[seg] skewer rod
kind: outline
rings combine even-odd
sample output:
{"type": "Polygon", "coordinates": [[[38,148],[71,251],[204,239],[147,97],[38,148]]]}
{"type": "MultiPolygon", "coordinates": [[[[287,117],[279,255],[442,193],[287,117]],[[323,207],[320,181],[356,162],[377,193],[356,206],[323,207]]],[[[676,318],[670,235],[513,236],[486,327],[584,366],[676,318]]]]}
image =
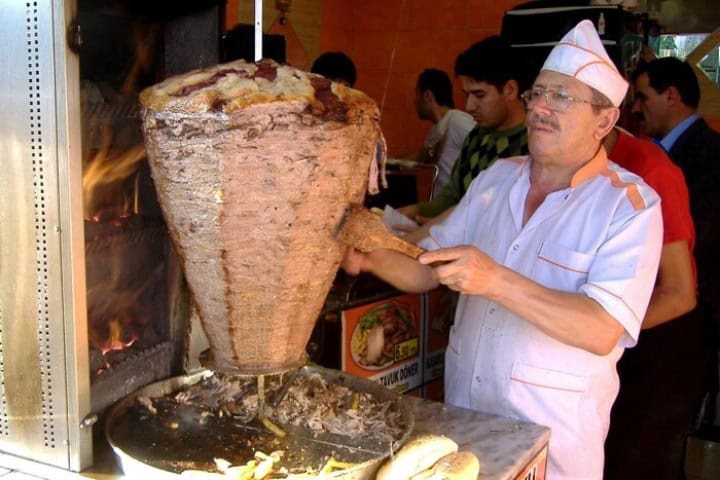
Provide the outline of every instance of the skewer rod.
{"type": "Polygon", "coordinates": [[[262,59],[263,54],[262,23],[263,4],[263,0],[255,0],[254,7],[254,59],[256,62],[262,59]]]}

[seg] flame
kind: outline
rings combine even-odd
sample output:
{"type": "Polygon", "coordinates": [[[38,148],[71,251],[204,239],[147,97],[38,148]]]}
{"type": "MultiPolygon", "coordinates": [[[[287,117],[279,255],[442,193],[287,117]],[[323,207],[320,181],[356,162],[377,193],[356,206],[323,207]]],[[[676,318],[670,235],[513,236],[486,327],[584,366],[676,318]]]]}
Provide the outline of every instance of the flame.
{"type": "Polygon", "coordinates": [[[118,350],[122,350],[129,347],[138,339],[136,335],[133,334],[132,338],[128,341],[122,341],[122,327],[120,322],[116,320],[111,320],[109,325],[110,329],[110,337],[106,346],[102,351],[103,355],[107,354],[109,351],[118,350]]]}
{"type": "Polygon", "coordinates": [[[98,376],[103,374],[112,368],[110,363],[107,358],[107,354],[112,351],[118,351],[123,350],[133,345],[138,339],[137,335],[134,333],[128,341],[123,340],[123,331],[122,322],[117,319],[113,319],[108,322],[109,335],[103,346],[98,347],[104,358],[104,366],[97,371],[98,376]]]}
{"type": "Polygon", "coordinates": [[[107,336],[102,335],[99,331],[91,329],[90,334],[91,343],[95,348],[101,352],[105,365],[96,372],[99,376],[112,369],[108,356],[111,351],[120,351],[130,347],[139,339],[138,334],[132,333],[128,339],[124,339],[127,335],[123,326],[123,321],[117,318],[114,318],[107,322],[107,336]]]}
{"type": "MultiPolygon", "coordinates": [[[[120,313],[121,310],[125,309],[129,306],[121,303],[116,306],[112,306],[117,316],[107,320],[108,317],[103,317],[97,318],[100,309],[94,305],[92,322],[89,330],[90,344],[99,351],[105,357],[109,352],[123,350],[130,347],[140,338],[136,332],[137,322],[133,319],[133,315],[120,313]]],[[[121,302],[130,298],[130,295],[120,295],[119,298],[113,297],[108,299],[106,303],[109,304],[114,301],[121,302]]]]}
{"type": "Polygon", "coordinates": [[[123,332],[122,323],[117,319],[112,319],[109,323],[109,336],[104,346],[103,345],[100,349],[104,357],[108,352],[113,351],[122,350],[131,346],[138,338],[136,334],[133,334],[130,340],[126,341],[123,340],[123,332]]]}
{"type": "Polygon", "coordinates": [[[105,367],[96,373],[101,374],[110,368],[108,359],[110,352],[123,350],[131,347],[137,342],[147,344],[152,335],[148,336],[147,327],[152,324],[152,313],[146,307],[147,298],[164,275],[165,262],[160,262],[151,269],[138,270],[138,259],[128,257],[131,248],[121,238],[111,238],[109,248],[103,256],[103,270],[107,271],[102,281],[88,285],[88,329],[90,345],[96,350],[100,352],[105,360],[105,367]],[[128,276],[128,272],[144,271],[144,276],[128,276]]]}
{"type": "MultiPolygon", "coordinates": [[[[135,47],[134,61],[122,83],[113,90],[110,83],[88,81],[82,84],[83,172],[82,180],[84,218],[112,227],[101,231],[115,233],[127,225],[126,219],[140,212],[140,167],[146,156],[138,111],[138,93],[155,60],[155,45],[161,31],[155,26],[135,24],[130,35],[135,47]]],[[[151,322],[150,316],[143,307],[143,298],[158,280],[162,264],[152,270],[139,268],[122,236],[115,238],[103,237],[109,244],[108,251],[101,255],[87,253],[88,269],[94,281],[88,283],[88,332],[90,345],[102,354],[105,365],[96,372],[99,376],[110,369],[109,357],[111,352],[127,349],[137,343],[144,344],[150,340],[146,328],[151,322]]]]}
{"type": "Polygon", "coordinates": [[[150,69],[154,60],[155,44],[158,33],[157,26],[136,25],[132,34],[135,50],[134,61],[116,95],[108,99],[99,92],[88,92],[88,97],[95,96],[88,100],[83,117],[84,136],[92,149],[84,157],[82,185],[84,194],[84,211],[86,219],[96,221],[135,214],[139,212],[138,197],[139,197],[137,172],[141,161],[146,157],[137,114],[137,94],[140,89],[140,80],[150,69]],[[127,182],[134,174],[136,179],[131,183],[127,182]]]}
{"type": "MultiPolygon", "coordinates": [[[[107,212],[116,216],[126,216],[132,213],[137,213],[137,192],[134,187],[130,193],[124,187],[125,180],[136,174],[139,164],[146,156],[145,149],[142,144],[137,144],[118,155],[112,155],[111,148],[113,135],[111,129],[106,126],[103,143],[99,151],[87,165],[83,174],[84,207],[86,219],[100,220],[103,212],[103,206],[111,192],[115,192],[118,185],[122,191],[121,200],[113,202],[119,204],[116,211],[107,212]],[[133,211],[129,211],[128,205],[132,205],[133,211]]],[[[137,178],[132,185],[137,186],[137,178]]]]}

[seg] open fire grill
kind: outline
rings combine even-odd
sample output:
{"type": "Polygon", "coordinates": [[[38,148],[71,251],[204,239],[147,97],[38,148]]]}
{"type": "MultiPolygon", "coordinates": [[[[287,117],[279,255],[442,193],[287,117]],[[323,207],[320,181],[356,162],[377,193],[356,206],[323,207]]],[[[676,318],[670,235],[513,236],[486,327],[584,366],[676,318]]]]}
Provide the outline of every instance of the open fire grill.
{"type": "Polygon", "coordinates": [[[138,90],[171,74],[219,63],[220,29],[225,14],[223,1],[163,2],[68,0],[4,2],[0,30],[3,43],[2,108],[0,115],[0,193],[0,451],[77,472],[93,465],[93,425],[108,406],[144,385],[182,372],[193,346],[190,337],[190,299],[180,265],[161,214],[144,153],[137,102],[138,90]]]}
{"type": "MultiPolygon", "coordinates": [[[[2,89],[5,108],[0,113],[0,193],[0,432],[0,451],[77,472],[93,465],[93,429],[102,428],[97,419],[121,398],[121,409],[112,411],[110,425],[117,425],[136,397],[129,394],[152,383],[141,392],[166,392],[185,383],[184,373],[206,343],[204,337],[197,341],[189,292],[180,259],[162,215],[143,145],[137,97],[140,90],[174,74],[219,63],[224,6],[223,0],[173,2],[70,0],[27,0],[4,7],[2,21],[4,72],[2,89]]],[[[412,414],[401,404],[406,429],[400,442],[395,441],[358,461],[377,460],[402,443],[412,427],[412,414]]],[[[343,382],[360,382],[329,371],[322,375],[343,382]]],[[[377,398],[399,402],[393,392],[380,391],[377,398]]],[[[373,392],[382,388],[363,380],[358,387],[373,392]]]]}

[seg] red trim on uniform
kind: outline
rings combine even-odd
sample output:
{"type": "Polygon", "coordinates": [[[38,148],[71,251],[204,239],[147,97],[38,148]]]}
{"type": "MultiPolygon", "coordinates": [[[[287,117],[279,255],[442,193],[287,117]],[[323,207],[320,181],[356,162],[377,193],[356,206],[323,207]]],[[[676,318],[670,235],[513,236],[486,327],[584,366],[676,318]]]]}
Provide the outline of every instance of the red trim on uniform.
{"type": "Polygon", "coordinates": [[[589,272],[588,271],[573,269],[566,266],[558,263],[540,255],[539,254],[538,258],[551,264],[564,269],[570,271],[577,273],[587,274],[589,272]]]}
{"type": "Polygon", "coordinates": [[[551,386],[530,382],[523,380],[517,378],[511,375],[511,379],[518,382],[539,387],[544,388],[563,391],[581,393],[584,391],[580,389],[571,389],[551,386]]]}
{"type": "Polygon", "coordinates": [[[615,298],[625,305],[632,313],[636,320],[640,320],[635,314],[634,310],[628,306],[624,299],[610,291],[599,286],[591,283],[593,287],[598,289],[615,298]]]}

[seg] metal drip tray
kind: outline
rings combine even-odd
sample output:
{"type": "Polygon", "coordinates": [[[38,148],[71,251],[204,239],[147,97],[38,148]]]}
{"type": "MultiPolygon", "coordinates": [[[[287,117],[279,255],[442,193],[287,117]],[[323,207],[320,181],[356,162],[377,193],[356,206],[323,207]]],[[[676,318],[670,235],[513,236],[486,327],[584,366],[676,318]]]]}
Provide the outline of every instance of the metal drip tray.
{"type": "MultiPolygon", "coordinates": [[[[280,425],[287,435],[281,438],[268,431],[256,420],[245,424],[230,416],[210,416],[204,424],[199,424],[197,406],[178,407],[172,412],[173,424],[169,426],[159,421],[149,421],[136,414],[138,397],[161,397],[203,380],[211,372],[206,370],[185,376],[171,378],[142,388],[117,403],[111,410],[107,418],[106,433],[109,443],[118,457],[124,473],[132,478],[180,478],[180,472],[187,470],[216,471],[214,459],[221,458],[235,465],[243,465],[254,457],[256,450],[266,453],[281,450],[285,453],[279,463],[291,473],[300,473],[308,468],[318,472],[331,456],[338,461],[355,465],[323,476],[322,478],[368,480],[373,478],[382,461],[406,441],[414,426],[414,415],[403,397],[375,382],[334,370],[317,367],[302,367],[298,377],[320,374],[328,384],[340,384],[355,391],[371,394],[376,401],[392,404],[399,411],[403,432],[401,438],[390,442],[371,441],[328,433],[317,434],[306,428],[289,425],[280,425]]],[[[285,478],[282,474],[274,474],[267,478],[285,478]]]]}

